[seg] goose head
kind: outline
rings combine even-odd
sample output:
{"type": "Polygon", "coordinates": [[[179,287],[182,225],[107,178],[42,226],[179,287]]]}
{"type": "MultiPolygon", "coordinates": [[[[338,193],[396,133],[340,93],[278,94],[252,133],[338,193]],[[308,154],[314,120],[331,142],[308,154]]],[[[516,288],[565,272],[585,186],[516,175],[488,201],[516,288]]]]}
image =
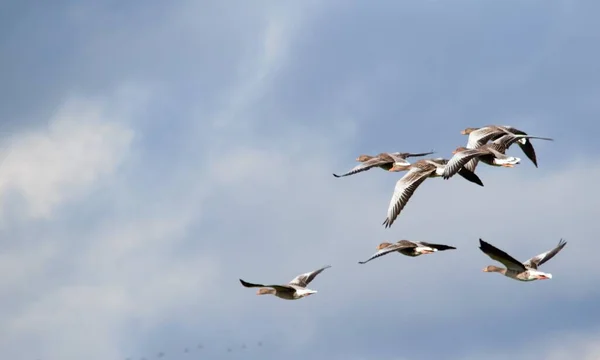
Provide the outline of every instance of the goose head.
{"type": "Polygon", "coordinates": [[[392,244],[387,242],[383,242],[381,243],[377,246],[377,250],[380,250],[388,247],[392,244]]]}
{"type": "Polygon", "coordinates": [[[479,128],[469,127],[461,131],[461,134],[464,135],[468,135],[474,131],[479,130],[477,129],[481,129],[479,128]]]}
{"type": "Polygon", "coordinates": [[[373,156],[367,155],[361,155],[356,158],[356,161],[360,162],[364,162],[369,160],[373,158],[373,156]]]}

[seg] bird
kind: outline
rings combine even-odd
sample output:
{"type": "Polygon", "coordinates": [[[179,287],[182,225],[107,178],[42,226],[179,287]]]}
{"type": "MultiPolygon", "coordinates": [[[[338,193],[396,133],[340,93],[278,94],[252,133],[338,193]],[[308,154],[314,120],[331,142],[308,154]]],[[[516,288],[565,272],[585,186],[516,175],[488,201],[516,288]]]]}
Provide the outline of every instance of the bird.
{"type": "Polygon", "coordinates": [[[244,287],[257,287],[262,288],[257,291],[256,295],[266,295],[270,294],[282,299],[291,300],[295,300],[317,293],[317,291],[306,288],[314,278],[323,271],[332,266],[328,265],[317,270],[310,272],[298,275],[286,285],[267,285],[250,283],[240,279],[239,280],[244,287]]]}
{"type": "Polygon", "coordinates": [[[517,260],[503,251],[484,241],[480,237],[480,250],[482,251],[492,259],[501,263],[507,267],[502,268],[492,265],[485,267],[482,272],[498,272],[510,278],[521,281],[530,281],[552,279],[552,274],[539,271],[538,267],[548,261],[564,248],[566,242],[561,238],[557,246],[551,250],[545,252],[535,256],[522,263],[517,260]]]}
{"type": "Polygon", "coordinates": [[[409,165],[410,164],[406,159],[410,157],[419,157],[429,155],[434,153],[434,151],[423,153],[402,153],[398,152],[390,153],[384,152],[375,156],[367,155],[361,155],[355,160],[362,163],[353,168],[349,171],[341,175],[333,173],[333,176],[337,178],[344,177],[368,170],[374,167],[378,167],[387,171],[388,171],[396,164],[409,165]]]}
{"type": "MultiPolygon", "coordinates": [[[[389,228],[406,205],[420,184],[424,182],[427,178],[440,177],[443,173],[448,160],[441,158],[436,158],[432,159],[424,159],[407,166],[403,165],[396,165],[389,171],[398,171],[409,170],[401,179],[397,181],[392,197],[390,201],[386,218],[382,224],[387,228],[389,228]]],[[[484,187],[482,182],[476,174],[463,168],[459,170],[459,174],[467,180],[484,187]]]]}
{"type": "Polygon", "coordinates": [[[453,246],[438,244],[434,244],[426,242],[403,240],[401,240],[393,244],[385,242],[382,243],[377,246],[377,251],[375,254],[365,261],[359,261],[359,264],[365,264],[370,261],[381,256],[394,252],[398,252],[406,256],[415,257],[426,254],[431,254],[438,251],[450,250],[451,249],[457,249],[453,246]]]}
{"type": "MultiPolygon", "coordinates": [[[[466,148],[473,149],[480,147],[490,141],[496,140],[507,133],[511,133],[517,135],[529,135],[523,131],[508,125],[487,125],[479,128],[469,127],[461,131],[461,135],[469,135],[466,148]]],[[[521,149],[537,168],[538,166],[535,150],[530,141],[526,138],[518,140],[518,144],[521,149]]],[[[476,166],[477,160],[473,158],[466,166],[467,170],[474,171],[476,166]]]]}
{"type": "Polygon", "coordinates": [[[475,170],[479,160],[491,166],[513,167],[522,160],[517,157],[505,155],[506,151],[513,143],[522,139],[532,139],[532,138],[552,141],[554,139],[527,135],[517,135],[510,133],[506,134],[489,143],[485,144],[473,149],[466,148],[461,146],[457,147],[453,152],[453,156],[449,161],[444,171],[443,178],[448,179],[454,175],[460,169],[464,167],[471,171],[475,170]],[[466,167],[471,160],[476,160],[471,167],[466,167]]]}

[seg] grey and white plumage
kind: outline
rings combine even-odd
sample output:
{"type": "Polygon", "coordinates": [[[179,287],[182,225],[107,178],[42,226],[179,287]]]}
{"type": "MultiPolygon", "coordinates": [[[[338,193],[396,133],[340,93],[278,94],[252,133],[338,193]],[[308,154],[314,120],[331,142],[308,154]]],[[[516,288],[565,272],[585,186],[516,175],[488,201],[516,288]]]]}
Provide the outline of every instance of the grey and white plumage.
{"type": "MultiPolygon", "coordinates": [[[[448,160],[442,158],[424,159],[407,166],[400,165],[396,165],[389,171],[398,171],[409,170],[401,179],[397,181],[388,209],[387,216],[383,223],[386,228],[390,227],[408,202],[418,187],[428,178],[438,177],[442,176],[443,172],[448,160]]],[[[484,185],[476,174],[465,169],[460,169],[459,174],[467,180],[482,186],[484,185]]]]}
{"type": "Polygon", "coordinates": [[[553,274],[543,272],[538,269],[542,264],[548,261],[564,248],[566,242],[561,238],[556,247],[543,253],[537,255],[521,263],[513,257],[505,252],[486,242],[479,238],[480,245],[479,249],[492,259],[503,264],[506,268],[500,268],[493,265],[490,265],[483,269],[484,272],[497,272],[516,280],[523,281],[529,281],[551,279],[553,274]]]}
{"type": "Polygon", "coordinates": [[[457,248],[448,245],[436,244],[420,241],[401,240],[393,244],[385,242],[378,245],[378,251],[367,260],[357,262],[360,264],[365,264],[370,261],[377,258],[393,252],[398,252],[406,256],[415,257],[426,254],[430,254],[434,252],[448,250],[457,248]]]}
{"type": "MultiPolygon", "coordinates": [[[[508,133],[516,135],[529,135],[523,131],[508,125],[487,125],[479,128],[470,127],[461,131],[461,134],[469,136],[466,148],[469,149],[475,149],[485,144],[489,141],[494,141],[508,133]]],[[[517,142],[520,148],[536,167],[538,167],[535,150],[529,139],[523,138],[517,142]]],[[[469,170],[474,172],[479,159],[473,158],[464,166],[469,170]]]]}
{"type": "Polygon", "coordinates": [[[538,139],[551,141],[554,139],[528,135],[518,135],[506,132],[503,136],[497,138],[490,143],[485,144],[472,149],[466,148],[461,146],[453,151],[453,156],[449,161],[444,171],[443,178],[448,179],[457,173],[459,169],[466,168],[473,171],[479,160],[491,166],[497,166],[512,167],[520,162],[520,158],[506,155],[507,149],[514,143],[526,139],[538,139]],[[472,160],[477,160],[473,164],[472,160]]]}
{"type": "Polygon", "coordinates": [[[298,275],[287,284],[285,285],[267,285],[250,283],[240,279],[239,280],[244,287],[252,288],[255,287],[261,288],[257,293],[257,295],[265,295],[270,294],[286,300],[295,300],[317,293],[317,291],[306,288],[314,279],[315,277],[326,269],[331,267],[330,264],[319,269],[298,275]]]}
{"type": "Polygon", "coordinates": [[[347,176],[370,170],[371,168],[378,167],[388,171],[396,164],[407,165],[411,164],[405,159],[412,157],[419,157],[429,155],[434,153],[434,151],[423,153],[403,153],[399,152],[387,153],[388,152],[381,153],[375,156],[365,155],[360,155],[356,160],[362,163],[341,175],[339,175],[334,173],[333,176],[338,178],[347,176]]]}

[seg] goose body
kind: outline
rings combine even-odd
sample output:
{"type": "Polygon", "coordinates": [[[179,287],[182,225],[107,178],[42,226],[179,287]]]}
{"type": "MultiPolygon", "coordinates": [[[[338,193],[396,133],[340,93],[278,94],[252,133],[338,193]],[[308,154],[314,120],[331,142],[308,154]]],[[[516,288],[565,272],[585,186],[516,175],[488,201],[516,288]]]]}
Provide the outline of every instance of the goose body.
{"type": "Polygon", "coordinates": [[[259,295],[273,295],[279,298],[287,300],[295,300],[317,293],[317,291],[306,288],[314,278],[323,271],[331,266],[328,265],[314,271],[298,275],[286,285],[267,285],[250,283],[240,279],[239,280],[244,287],[252,288],[256,287],[260,288],[256,294],[259,295]]]}
{"type": "Polygon", "coordinates": [[[368,259],[364,261],[360,261],[359,264],[365,264],[374,259],[393,252],[397,252],[406,256],[415,257],[427,254],[431,254],[438,251],[442,251],[456,248],[452,246],[416,241],[401,240],[393,244],[385,242],[378,245],[377,249],[378,251],[368,259]]]}
{"type": "Polygon", "coordinates": [[[526,139],[533,139],[551,140],[553,139],[527,135],[517,135],[507,132],[502,136],[494,140],[490,143],[485,144],[472,149],[466,148],[461,146],[453,151],[453,156],[448,163],[443,174],[443,178],[448,179],[458,172],[457,171],[463,167],[473,171],[477,165],[479,160],[491,166],[513,167],[521,162],[520,158],[506,155],[506,150],[514,143],[526,139]]]}
{"type": "Polygon", "coordinates": [[[503,264],[507,268],[502,268],[492,265],[487,266],[482,270],[485,272],[496,272],[518,281],[530,281],[552,279],[552,274],[540,271],[538,267],[549,260],[565,247],[566,243],[562,238],[556,247],[550,250],[535,256],[522,263],[517,260],[505,252],[484,241],[479,239],[480,245],[479,249],[492,259],[503,264]]]}
{"type": "MultiPolygon", "coordinates": [[[[444,173],[444,169],[449,160],[441,158],[423,159],[409,165],[396,165],[389,171],[400,171],[409,170],[401,179],[397,181],[388,209],[387,216],[383,224],[386,228],[390,227],[408,202],[418,187],[428,178],[441,177],[444,173]]],[[[467,180],[482,186],[484,185],[476,174],[466,169],[462,168],[457,172],[467,180]]]]}
{"type": "Polygon", "coordinates": [[[371,168],[378,167],[389,172],[394,165],[411,165],[406,159],[410,157],[419,157],[433,154],[433,150],[432,152],[420,153],[403,153],[399,152],[387,153],[388,152],[381,153],[375,156],[365,155],[361,155],[355,160],[361,163],[345,173],[340,175],[334,173],[333,176],[339,178],[370,170],[371,168]]]}
{"type": "MultiPolygon", "coordinates": [[[[498,139],[507,134],[522,135],[529,135],[523,131],[507,125],[487,125],[479,128],[471,127],[467,128],[461,131],[461,134],[470,136],[468,138],[466,149],[475,149],[484,145],[489,141],[493,141],[498,139]]],[[[531,142],[526,136],[516,141],[520,148],[536,167],[538,167],[535,150],[531,142]]],[[[473,158],[464,166],[469,170],[474,172],[478,162],[479,158],[473,158]]]]}

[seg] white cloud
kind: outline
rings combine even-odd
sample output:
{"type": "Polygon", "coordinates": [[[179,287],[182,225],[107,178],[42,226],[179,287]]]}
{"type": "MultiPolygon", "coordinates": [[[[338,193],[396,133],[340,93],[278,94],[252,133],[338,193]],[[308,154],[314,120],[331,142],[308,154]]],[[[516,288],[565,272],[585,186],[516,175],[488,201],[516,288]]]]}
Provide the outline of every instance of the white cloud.
{"type": "MultiPolygon", "coordinates": [[[[205,177],[201,167],[170,176],[185,179],[187,198],[181,194],[180,184],[160,187],[155,195],[146,193],[118,170],[134,166],[151,167],[153,163],[139,163],[131,155],[140,149],[134,148],[134,137],[139,135],[131,125],[138,124],[142,106],[150,105],[147,94],[139,95],[134,85],[107,98],[92,99],[78,98],[65,104],[49,122],[49,129],[17,135],[12,139],[10,153],[1,170],[3,193],[13,190],[25,200],[29,221],[33,224],[40,219],[51,220],[63,204],[69,203],[83,207],[93,199],[87,196],[95,186],[109,186],[104,194],[113,202],[108,214],[94,222],[83,232],[57,227],[40,239],[14,248],[5,255],[10,260],[1,265],[7,268],[0,279],[3,289],[20,301],[8,312],[1,314],[0,332],[9,335],[0,340],[0,352],[3,356],[40,357],[65,360],[79,358],[97,359],[120,358],[126,355],[120,341],[132,321],[137,320],[140,325],[133,330],[139,335],[154,328],[165,319],[177,319],[180,324],[190,323],[222,313],[229,300],[223,298],[216,285],[222,279],[221,264],[225,259],[216,255],[214,250],[185,252],[187,231],[205,205],[202,200],[217,182],[214,177],[205,177]],[[13,346],[27,341],[36,345],[25,349],[13,346]],[[166,199],[157,207],[153,202],[154,198],[166,199]],[[131,213],[125,215],[122,209],[132,209],[131,213]],[[168,196],[175,193],[176,201],[168,196]],[[36,245],[37,251],[29,250],[36,245]]],[[[281,59],[287,34],[282,26],[287,23],[272,20],[264,40],[265,50],[258,62],[258,72],[268,73],[281,59]]],[[[239,94],[226,110],[239,115],[252,101],[251,97],[261,90],[262,74],[240,79],[233,93],[239,94]]],[[[7,203],[4,211],[14,210],[14,203],[7,203]]]]}
{"type": "Polygon", "coordinates": [[[16,190],[27,203],[28,215],[34,218],[48,218],[54,209],[62,203],[82,196],[97,182],[111,175],[126,158],[133,136],[133,131],[117,119],[105,118],[105,104],[95,101],[73,100],[61,107],[50,121],[47,129],[14,136],[7,151],[5,160],[0,168],[0,192],[5,193],[10,190],[16,190]]]}
{"type": "MultiPolygon", "coordinates": [[[[143,112],[144,96],[128,86],[119,89],[113,96],[102,99],[78,99],[67,102],[49,122],[48,129],[14,135],[11,142],[11,151],[1,170],[3,192],[14,190],[23,196],[28,210],[23,225],[35,229],[45,220],[49,230],[31,239],[18,236],[6,242],[0,260],[2,293],[11,295],[1,314],[0,332],[6,335],[0,341],[2,355],[17,357],[46,355],[45,358],[65,359],[80,358],[101,359],[121,357],[118,341],[126,324],[136,318],[141,318],[139,331],[143,331],[160,319],[165,312],[176,314],[187,309],[186,305],[197,305],[211,296],[206,287],[212,283],[218,265],[217,260],[199,253],[182,256],[173,264],[173,244],[179,244],[196,212],[195,208],[169,203],[167,209],[158,213],[135,197],[128,196],[135,183],[128,183],[123,193],[121,170],[137,164],[132,156],[134,132],[131,126],[143,112]],[[59,219],[61,205],[68,202],[83,208],[91,201],[97,201],[90,192],[93,187],[107,187],[112,197],[112,210],[83,229],[75,222],[58,221],[55,227],[50,223],[59,219]],[[37,345],[25,349],[14,346],[31,340],[37,345]],[[128,216],[120,216],[119,207],[134,209],[128,216]]],[[[6,212],[13,210],[15,204],[10,202],[4,206],[6,212]]],[[[6,222],[4,227],[14,231],[16,225],[6,222]]]]}

